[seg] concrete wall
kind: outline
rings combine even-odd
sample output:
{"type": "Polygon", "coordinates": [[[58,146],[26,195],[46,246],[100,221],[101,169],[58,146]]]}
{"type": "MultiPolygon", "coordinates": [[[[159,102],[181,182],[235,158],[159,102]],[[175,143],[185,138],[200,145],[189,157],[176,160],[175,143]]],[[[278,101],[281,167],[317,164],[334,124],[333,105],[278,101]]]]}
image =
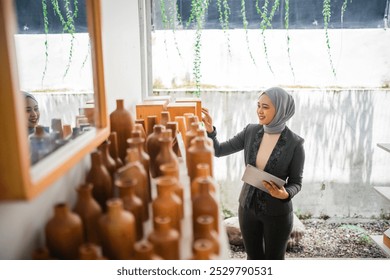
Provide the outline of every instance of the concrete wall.
{"type": "MultiPolygon", "coordinates": [[[[137,21],[139,8],[138,1],[116,1],[102,0],[103,15],[103,37],[104,59],[106,75],[105,79],[108,105],[108,112],[115,110],[115,99],[124,98],[126,107],[131,110],[135,110],[134,104],[142,99],[140,69],[141,67],[139,25],[137,21]]],[[[66,202],[72,205],[76,198],[75,188],[81,183],[85,181],[85,177],[90,165],[90,158],[86,157],[32,201],[0,201],[0,259],[31,259],[31,251],[44,244],[44,226],[53,213],[53,206],[59,202],[66,202]]],[[[32,61],[33,65],[30,72],[23,72],[21,79],[23,89],[40,89],[54,87],[58,91],[58,85],[68,85],[67,89],[75,89],[86,88],[93,83],[89,75],[81,75],[80,61],[86,56],[75,54],[75,60],[69,77],[62,81],[64,67],[55,68],[51,67],[44,84],[41,84],[42,66],[44,62],[38,54],[44,54],[42,37],[36,36],[30,38],[24,56],[32,61]]],[[[55,58],[55,50],[50,55],[52,61],[67,61],[63,57],[55,58]]],[[[65,48],[69,38],[56,37],[61,39],[65,48]]],[[[83,47],[78,47],[74,50],[82,52],[83,47]]],[[[53,42],[52,47],[54,44],[61,45],[53,42]]]]}

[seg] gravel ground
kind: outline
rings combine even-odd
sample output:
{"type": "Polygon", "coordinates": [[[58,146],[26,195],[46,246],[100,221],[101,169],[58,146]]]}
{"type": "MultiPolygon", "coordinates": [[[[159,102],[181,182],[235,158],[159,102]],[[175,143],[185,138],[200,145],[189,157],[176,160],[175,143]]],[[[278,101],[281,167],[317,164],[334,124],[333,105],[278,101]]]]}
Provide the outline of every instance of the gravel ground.
{"type": "MultiPolygon", "coordinates": [[[[383,232],[390,227],[390,220],[374,220],[352,219],[330,219],[326,220],[320,219],[313,219],[301,220],[306,229],[303,237],[298,245],[288,250],[285,258],[355,258],[359,259],[366,258],[389,258],[383,252],[371,239],[368,235],[382,235],[383,232]]],[[[231,245],[230,257],[236,259],[245,259],[246,255],[243,247],[231,245]]]]}

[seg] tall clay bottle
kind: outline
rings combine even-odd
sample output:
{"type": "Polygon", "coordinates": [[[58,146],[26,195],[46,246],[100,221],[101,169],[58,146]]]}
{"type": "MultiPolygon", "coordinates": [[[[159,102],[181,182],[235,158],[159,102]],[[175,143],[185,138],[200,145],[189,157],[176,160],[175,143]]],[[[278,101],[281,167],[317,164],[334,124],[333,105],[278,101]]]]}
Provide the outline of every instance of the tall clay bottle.
{"type": "Polygon", "coordinates": [[[217,232],[219,232],[219,214],[218,205],[215,199],[211,195],[209,191],[211,182],[206,178],[202,178],[199,183],[199,193],[193,200],[192,206],[193,222],[193,229],[195,229],[195,223],[199,216],[206,215],[212,216],[214,220],[213,229],[217,232]]]}
{"type": "Polygon", "coordinates": [[[147,184],[147,174],[141,162],[140,162],[138,149],[132,148],[128,150],[128,154],[127,159],[128,163],[123,167],[118,170],[116,175],[116,179],[127,181],[132,180],[136,180],[137,184],[136,185],[136,195],[142,200],[143,206],[143,221],[149,220],[149,198],[147,184]]]}
{"type": "Polygon", "coordinates": [[[118,148],[119,156],[123,162],[125,159],[127,154],[126,150],[127,146],[126,140],[131,137],[131,132],[133,128],[134,124],[133,118],[130,113],[124,107],[124,101],[125,100],[121,99],[116,100],[117,107],[115,111],[110,114],[110,126],[112,132],[117,132],[118,148]]]}
{"type": "Polygon", "coordinates": [[[146,142],[146,146],[147,150],[145,151],[149,154],[150,160],[150,173],[153,178],[156,178],[157,176],[156,162],[156,158],[160,150],[160,144],[158,140],[161,136],[164,129],[165,131],[165,127],[161,125],[155,125],[153,131],[147,138],[146,142]]]}
{"type": "Polygon", "coordinates": [[[133,148],[137,149],[139,153],[139,157],[140,161],[144,167],[146,174],[147,183],[147,187],[149,202],[151,202],[151,197],[152,199],[151,192],[151,180],[149,172],[150,166],[150,158],[148,154],[144,151],[145,140],[142,136],[139,131],[135,131],[133,130],[132,134],[132,138],[127,139],[128,146],[129,148],[133,148]]]}
{"type": "MultiPolygon", "coordinates": [[[[175,120],[178,124],[178,130],[180,133],[184,143],[186,143],[186,138],[185,138],[187,130],[185,119],[185,117],[181,116],[177,116],[176,115],[175,120]]],[[[186,152],[184,151],[180,151],[184,153],[186,152]]]]}
{"type": "Polygon", "coordinates": [[[154,218],[154,229],[149,236],[148,239],[153,245],[155,253],[162,257],[163,259],[168,260],[176,260],[180,259],[179,246],[179,235],[178,231],[172,228],[170,218],[158,216],[154,218]]]}
{"type": "Polygon", "coordinates": [[[162,176],[162,173],[160,169],[160,166],[166,163],[170,163],[176,165],[178,169],[179,168],[179,164],[178,159],[175,153],[173,152],[172,147],[172,139],[171,135],[172,131],[168,129],[166,129],[162,134],[162,135],[158,140],[160,144],[160,150],[156,157],[155,164],[154,169],[155,167],[155,172],[157,176],[162,176]]]}
{"type": "Polygon", "coordinates": [[[147,121],[146,131],[147,137],[151,134],[153,133],[154,129],[154,127],[157,123],[157,116],[153,115],[152,116],[148,116],[146,121],[147,121]]]}
{"type": "Polygon", "coordinates": [[[138,241],[142,239],[143,235],[143,203],[141,199],[136,195],[135,191],[137,183],[136,179],[127,180],[123,180],[117,179],[115,182],[116,187],[119,189],[119,196],[122,200],[124,209],[130,212],[134,215],[136,228],[136,240],[138,241]]]}
{"type": "Polygon", "coordinates": [[[136,239],[135,220],[133,214],[123,209],[123,203],[121,199],[117,198],[114,198],[107,201],[107,213],[102,216],[99,220],[100,232],[101,236],[103,253],[108,259],[119,260],[132,259],[134,251],[133,247],[136,239]]]}
{"type": "Polygon", "coordinates": [[[193,229],[194,241],[195,241],[199,239],[207,239],[211,241],[213,246],[213,250],[212,250],[214,254],[219,255],[220,250],[220,246],[218,238],[218,233],[213,229],[214,219],[212,216],[208,215],[200,215],[196,220],[195,224],[195,228],[193,229]]]}
{"type": "Polygon", "coordinates": [[[198,137],[197,137],[193,146],[190,147],[187,152],[187,164],[188,174],[190,178],[191,182],[192,182],[195,177],[196,173],[196,168],[197,164],[202,163],[206,163],[209,165],[210,169],[210,175],[213,176],[213,165],[214,149],[208,146],[205,139],[198,137]]]}
{"type": "Polygon", "coordinates": [[[114,159],[116,165],[116,169],[118,169],[124,165],[123,161],[119,158],[118,149],[117,133],[115,132],[111,132],[108,139],[109,139],[110,142],[109,149],[111,157],[114,159]]]}
{"type": "Polygon", "coordinates": [[[46,243],[52,257],[59,259],[78,259],[78,250],[79,246],[83,243],[83,234],[82,221],[80,217],[76,214],[71,212],[68,207],[66,203],[61,203],[54,206],[54,215],[48,222],[45,227],[46,243]]]}
{"type": "Polygon", "coordinates": [[[78,194],[76,203],[73,210],[76,213],[80,216],[83,225],[84,239],[87,242],[91,242],[96,244],[100,244],[100,241],[98,233],[98,221],[102,214],[102,210],[100,206],[97,201],[93,198],[92,193],[93,186],[90,182],[79,186],[76,190],[78,194]]]}
{"type": "Polygon", "coordinates": [[[83,243],[79,248],[79,259],[82,260],[102,260],[106,259],[102,256],[102,251],[101,247],[93,243],[83,243]]]}
{"type": "Polygon", "coordinates": [[[107,140],[100,145],[99,145],[98,149],[101,151],[102,159],[104,165],[109,173],[111,177],[112,185],[114,181],[114,176],[116,169],[116,163],[114,159],[111,156],[109,152],[109,146],[112,144],[107,140]]]}
{"type": "Polygon", "coordinates": [[[195,241],[193,245],[193,250],[194,254],[192,258],[192,260],[211,260],[216,259],[216,257],[213,253],[213,247],[211,241],[210,241],[206,239],[199,239],[195,241]]]}
{"type": "Polygon", "coordinates": [[[88,173],[86,179],[87,182],[92,183],[93,187],[92,192],[94,198],[99,204],[104,212],[106,208],[106,201],[112,197],[113,193],[112,182],[111,177],[107,169],[104,165],[102,160],[101,151],[96,151],[91,153],[91,168],[88,173]]]}
{"type": "Polygon", "coordinates": [[[199,194],[199,181],[204,177],[208,178],[210,181],[210,190],[209,190],[212,195],[215,196],[216,190],[216,185],[213,178],[211,177],[210,172],[210,168],[209,164],[205,163],[200,163],[196,165],[195,177],[192,182],[191,185],[191,199],[194,199],[195,196],[199,194]]]}
{"type": "Polygon", "coordinates": [[[174,177],[164,176],[162,177],[158,177],[157,182],[157,192],[158,196],[156,198],[152,203],[153,217],[161,216],[165,216],[169,217],[173,227],[181,234],[181,214],[182,202],[178,196],[174,192],[176,185],[176,180],[174,177]]]}
{"type": "Polygon", "coordinates": [[[185,147],[187,151],[190,147],[191,141],[193,139],[197,136],[197,131],[199,127],[199,123],[191,123],[189,129],[186,134],[186,138],[185,147]]]}
{"type": "Polygon", "coordinates": [[[134,131],[136,131],[140,133],[140,137],[144,139],[144,149],[146,149],[146,141],[147,137],[146,132],[144,128],[141,124],[137,123],[136,123],[132,132],[132,137],[134,137],[133,134],[134,131]]]}
{"type": "Polygon", "coordinates": [[[206,144],[211,147],[213,148],[213,141],[209,138],[208,138],[206,133],[207,133],[205,129],[201,128],[199,128],[197,129],[197,133],[196,137],[191,140],[190,146],[192,146],[195,142],[197,140],[194,140],[198,137],[202,138],[206,140],[206,144]]]}
{"type": "Polygon", "coordinates": [[[183,115],[185,119],[186,124],[186,128],[188,132],[189,131],[191,126],[190,117],[195,115],[192,113],[184,113],[183,115]]]}
{"type": "Polygon", "coordinates": [[[140,124],[142,127],[142,129],[145,134],[145,139],[146,137],[146,126],[145,119],[141,118],[135,120],[135,124],[140,124]]]}
{"type": "Polygon", "coordinates": [[[163,259],[159,256],[155,254],[153,244],[147,241],[148,240],[143,240],[145,241],[137,242],[134,246],[135,255],[134,258],[136,260],[161,260],[163,259]]]}
{"type": "Polygon", "coordinates": [[[178,166],[175,165],[177,164],[171,163],[166,163],[159,166],[163,176],[170,176],[176,178],[176,183],[174,189],[175,194],[180,198],[182,202],[181,213],[181,218],[185,217],[184,216],[184,188],[182,184],[180,183],[179,178],[179,173],[178,166]]]}
{"type": "Polygon", "coordinates": [[[160,124],[165,126],[166,127],[168,122],[170,122],[170,115],[169,111],[162,111],[161,113],[160,124]]]}
{"type": "Polygon", "coordinates": [[[166,126],[166,128],[171,130],[172,132],[172,139],[173,137],[172,144],[172,149],[176,155],[177,157],[181,157],[181,155],[179,147],[177,138],[178,130],[178,124],[175,120],[175,122],[168,122],[166,126]]]}

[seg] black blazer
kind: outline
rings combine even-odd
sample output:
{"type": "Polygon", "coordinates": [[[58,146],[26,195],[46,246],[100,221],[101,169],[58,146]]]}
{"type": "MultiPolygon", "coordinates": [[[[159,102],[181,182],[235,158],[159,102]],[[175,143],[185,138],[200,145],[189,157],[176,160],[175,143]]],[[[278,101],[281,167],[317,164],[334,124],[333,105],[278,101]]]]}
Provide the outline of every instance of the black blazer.
{"type": "MultiPolygon", "coordinates": [[[[274,216],[287,214],[293,210],[291,199],[301,190],[302,182],[302,178],[305,156],[303,145],[304,139],[299,136],[286,127],[282,132],[265,166],[264,171],[268,172],[280,178],[286,180],[285,188],[289,195],[288,199],[282,200],[274,197],[244,182],[239,198],[240,207],[252,207],[254,199],[257,199],[260,209],[264,214],[274,216]]],[[[249,124],[239,133],[228,141],[220,143],[217,138],[217,133],[215,127],[213,132],[207,135],[212,139],[214,144],[215,156],[219,157],[228,155],[239,151],[244,150],[245,165],[250,164],[256,167],[256,160],[257,154],[264,132],[263,126],[259,124],[249,124]]]]}

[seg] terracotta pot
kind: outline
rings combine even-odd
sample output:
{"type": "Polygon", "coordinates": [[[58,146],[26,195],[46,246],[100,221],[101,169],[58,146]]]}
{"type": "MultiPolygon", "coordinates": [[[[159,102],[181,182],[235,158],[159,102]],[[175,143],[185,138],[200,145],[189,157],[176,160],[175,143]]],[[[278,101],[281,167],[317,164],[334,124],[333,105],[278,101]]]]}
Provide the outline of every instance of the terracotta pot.
{"type": "Polygon", "coordinates": [[[199,239],[206,239],[212,242],[213,247],[212,252],[217,255],[219,255],[220,251],[220,246],[218,237],[218,233],[213,229],[214,223],[214,219],[212,216],[208,215],[201,215],[196,219],[195,226],[193,230],[194,241],[198,240],[199,239]]]}
{"type": "Polygon", "coordinates": [[[180,233],[181,231],[181,214],[182,202],[180,198],[173,192],[176,187],[177,180],[173,177],[164,176],[157,178],[157,197],[152,203],[153,217],[161,216],[164,217],[169,217],[173,227],[180,233]]]}
{"type": "Polygon", "coordinates": [[[154,217],[154,229],[149,236],[148,239],[153,245],[155,252],[164,259],[169,260],[176,260],[180,259],[179,252],[179,234],[176,230],[171,227],[171,222],[169,217],[154,217]]]}
{"type": "Polygon", "coordinates": [[[149,155],[150,159],[150,173],[153,178],[157,177],[157,173],[156,164],[155,165],[156,158],[160,150],[160,144],[158,140],[161,136],[164,129],[165,131],[165,127],[161,125],[155,125],[153,131],[148,137],[146,141],[146,145],[147,149],[146,151],[149,155]]]}
{"type": "Polygon", "coordinates": [[[177,138],[178,130],[178,124],[175,120],[175,122],[168,122],[166,126],[166,128],[171,130],[172,132],[172,139],[173,137],[172,144],[172,149],[174,153],[175,153],[177,157],[181,157],[181,153],[179,147],[177,138]]]}
{"type": "Polygon", "coordinates": [[[93,186],[90,182],[79,186],[76,190],[78,194],[76,203],[74,207],[73,211],[79,215],[81,219],[83,224],[84,240],[87,242],[91,242],[96,244],[100,244],[100,241],[98,233],[98,221],[102,214],[102,210],[100,206],[97,201],[93,198],[92,193],[93,186]]]}
{"type": "Polygon", "coordinates": [[[195,241],[193,245],[193,250],[194,254],[192,258],[192,260],[211,260],[216,259],[215,255],[213,255],[213,246],[211,242],[209,240],[205,239],[199,239],[195,241]]]}
{"type": "Polygon", "coordinates": [[[190,147],[191,142],[197,135],[197,131],[199,127],[199,123],[191,123],[189,129],[186,134],[186,140],[185,145],[187,152],[190,147]]]}
{"type": "Polygon", "coordinates": [[[162,258],[156,254],[155,254],[153,246],[154,245],[146,240],[139,242],[134,245],[135,256],[134,257],[135,260],[162,260],[162,258]]]}
{"type": "Polygon", "coordinates": [[[210,169],[210,176],[213,176],[213,162],[214,152],[213,148],[209,147],[206,143],[205,139],[197,137],[193,146],[190,147],[187,151],[187,166],[188,174],[190,178],[191,182],[192,182],[195,177],[196,173],[196,168],[197,164],[201,163],[205,163],[209,165],[210,169]]]}
{"type": "Polygon", "coordinates": [[[114,198],[107,201],[107,213],[100,218],[99,222],[102,244],[103,254],[109,259],[117,260],[132,259],[134,252],[133,246],[134,246],[136,238],[135,221],[133,214],[124,210],[122,200],[118,198],[114,198]]]}
{"type": "Polygon", "coordinates": [[[109,152],[109,147],[111,144],[107,139],[106,141],[102,141],[104,142],[97,148],[100,150],[102,157],[102,161],[104,165],[109,173],[111,177],[112,185],[114,181],[114,175],[116,171],[116,163],[114,159],[111,156],[109,152]]]}
{"type": "Polygon", "coordinates": [[[112,197],[113,193],[112,182],[111,177],[107,169],[104,165],[102,160],[101,151],[96,151],[91,153],[91,168],[88,173],[86,177],[86,182],[92,183],[93,187],[92,192],[94,198],[99,204],[103,211],[103,213],[106,209],[106,201],[112,197]]]}
{"type": "Polygon", "coordinates": [[[150,203],[151,201],[151,180],[149,172],[150,166],[150,159],[149,155],[145,152],[144,147],[145,143],[145,139],[140,137],[140,135],[139,131],[133,131],[132,134],[132,138],[131,138],[127,140],[128,146],[130,149],[134,149],[138,150],[139,154],[139,159],[142,164],[144,167],[146,174],[147,183],[148,199],[150,203]]]}
{"type": "Polygon", "coordinates": [[[162,173],[160,169],[160,166],[164,164],[169,163],[176,165],[177,168],[179,168],[179,164],[178,159],[175,153],[173,152],[172,147],[172,143],[171,130],[167,129],[162,133],[162,135],[158,140],[160,144],[160,148],[159,152],[156,157],[155,162],[155,166],[154,166],[157,177],[162,175],[162,173]]]}
{"type": "Polygon", "coordinates": [[[124,209],[130,212],[134,215],[136,227],[136,240],[138,241],[142,239],[144,234],[143,225],[143,203],[141,199],[136,195],[136,191],[137,183],[136,179],[126,180],[116,179],[115,184],[119,190],[119,196],[122,200],[124,209]]]}
{"type": "Polygon", "coordinates": [[[195,177],[193,180],[191,184],[191,199],[192,199],[197,195],[199,194],[199,183],[202,179],[206,178],[210,180],[209,190],[211,194],[211,195],[215,197],[216,189],[217,186],[213,178],[211,177],[209,164],[205,163],[200,163],[196,165],[196,168],[195,177]]]}
{"type": "Polygon", "coordinates": [[[117,171],[116,178],[125,181],[136,180],[137,184],[136,185],[136,195],[142,200],[143,206],[143,213],[142,217],[145,222],[149,217],[149,198],[147,182],[147,174],[141,162],[140,162],[138,149],[132,148],[128,150],[128,158],[127,156],[128,163],[117,171]]]}
{"type": "Polygon", "coordinates": [[[214,220],[213,229],[217,232],[219,232],[219,214],[218,205],[214,198],[211,195],[209,191],[211,182],[206,178],[203,177],[199,182],[199,194],[194,197],[192,205],[193,221],[193,228],[195,228],[195,223],[199,216],[206,215],[212,216],[214,220]]]}
{"type": "Polygon", "coordinates": [[[46,244],[50,252],[50,255],[58,259],[78,259],[78,250],[79,246],[83,243],[83,234],[82,221],[80,217],[76,214],[71,212],[68,207],[65,203],[61,203],[54,206],[54,216],[50,219],[46,225],[45,230],[46,240],[46,244]]]}
{"type": "Polygon", "coordinates": [[[123,162],[127,154],[126,150],[127,146],[126,140],[131,137],[131,132],[134,126],[134,122],[132,117],[129,111],[124,108],[124,101],[125,100],[121,99],[116,100],[117,107],[115,111],[110,114],[110,122],[111,132],[117,132],[118,149],[119,156],[123,162]]]}
{"type": "Polygon", "coordinates": [[[104,260],[107,259],[103,257],[101,247],[95,244],[91,243],[83,243],[79,248],[79,259],[82,260],[104,260]]]}
{"type": "Polygon", "coordinates": [[[119,158],[118,150],[117,133],[115,132],[111,132],[108,139],[109,139],[110,142],[109,149],[111,157],[114,159],[116,165],[116,169],[118,169],[124,165],[123,161],[119,158]]]}

